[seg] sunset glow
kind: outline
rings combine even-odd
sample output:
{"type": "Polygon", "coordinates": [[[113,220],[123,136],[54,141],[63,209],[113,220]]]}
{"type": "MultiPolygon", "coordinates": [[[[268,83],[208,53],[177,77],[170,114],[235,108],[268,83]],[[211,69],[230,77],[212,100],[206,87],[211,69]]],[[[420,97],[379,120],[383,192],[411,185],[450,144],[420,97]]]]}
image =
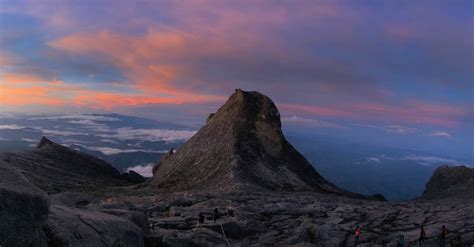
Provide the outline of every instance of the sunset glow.
{"type": "MultiPolygon", "coordinates": [[[[142,116],[145,108],[147,112],[160,112],[166,105],[175,109],[175,116],[169,115],[169,122],[185,113],[200,120],[222,103],[235,88],[260,91],[272,97],[280,108],[283,117],[295,117],[328,122],[328,126],[380,126],[396,125],[425,130],[418,136],[446,141],[458,140],[457,145],[472,146],[474,117],[473,60],[473,3],[469,1],[441,2],[430,4],[419,1],[285,1],[274,4],[269,1],[140,1],[0,1],[0,66],[0,103],[2,112],[44,113],[77,112],[116,112],[142,116]]],[[[300,125],[314,121],[298,121],[300,125]]]]}

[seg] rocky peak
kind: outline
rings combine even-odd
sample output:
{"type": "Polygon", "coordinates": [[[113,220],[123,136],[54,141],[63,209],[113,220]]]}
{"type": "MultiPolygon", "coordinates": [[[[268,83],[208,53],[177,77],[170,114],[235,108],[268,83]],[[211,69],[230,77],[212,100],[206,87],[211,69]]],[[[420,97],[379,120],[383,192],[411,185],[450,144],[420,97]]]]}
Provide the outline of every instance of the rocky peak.
{"type": "Polygon", "coordinates": [[[230,129],[234,130],[234,134],[240,134],[245,135],[250,134],[255,135],[266,152],[273,157],[280,157],[284,138],[281,129],[280,113],[272,100],[268,97],[258,92],[246,92],[237,88],[235,93],[231,95],[227,101],[216,113],[209,116],[207,123],[211,127],[215,127],[226,126],[230,129]]]}
{"type": "Polygon", "coordinates": [[[446,166],[442,166],[437,168],[428,182],[426,186],[425,192],[423,194],[424,198],[432,199],[449,198],[453,197],[466,198],[474,198],[474,169],[464,166],[458,166],[452,167],[446,166]]]}
{"type": "Polygon", "coordinates": [[[238,188],[250,186],[273,190],[292,191],[317,191],[324,192],[347,193],[322,178],[306,159],[287,142],[281,129],[280,114],[276,106],[270,98],[258,92],[248,92],[237,89],[217,112],[209,117],[204,126],[186,143],[172,155],[167,155],[154,170],[154,178],[150,181],[151,185],[169,189],[182,190],[206,188],[238,188]]]}
{"type": "Polygon", "coordinates": [[[46,146],[51,146],[58,145],[56,144],[44,136],[43,136],[40,141],[37,145],[37,148],[40,149],[46,146]]]}

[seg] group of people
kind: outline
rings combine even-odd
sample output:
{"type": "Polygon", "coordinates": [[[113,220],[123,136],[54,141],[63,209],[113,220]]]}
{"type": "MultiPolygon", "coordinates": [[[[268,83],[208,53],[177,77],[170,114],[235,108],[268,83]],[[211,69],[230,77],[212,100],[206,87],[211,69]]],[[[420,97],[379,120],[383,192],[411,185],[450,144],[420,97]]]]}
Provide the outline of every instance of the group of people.
{"type": "MultiPolygon", "coordinates": [[[[445,225],[443,225],[441,229],[441,232],[438,239],[439,239],[439,245],[440,247],[444,247],[445,245],[446,237],[448,233],[448,231],[445,225]]],[[[420,226],[420,232],[418,240],[419,246],[422,246],[427,238],[427,236],[425,230],[423,226],[420,226]]],[[[359,240],[361,235],[361,228],[358,224],[355,229],[355,246],[359,244],[359,240]]],[[[403,234],[399,234],[398,236],[397,243],[397,247],[401,247],[405,246],[405,238],[403,234]]]]}
{"type": "MultiPolygon", "coordinates": [[[[196,228],[196,232],[205,222],[206,218],[205,213],[201,212],[200,212],[198,216],[198,223],[196,228]]],[[[212,219],[215,224],[216,222],[221,216],[217,207],[213,211],[212,215],[212,219]]],[[[227,218],[228,217],[234,217],[234,212],[232,208],[228,208],[226,211],[227,218]]]]}
{"type": "MultiPolygon", "coordinates": [[[[445,225],[443,225],[440,234],[438,238],[440,247],[444,247],[445,245],[446,238],[448,231],[445,225]]],[[[426,238],[427,240],[427,235],[425,230],[423,226],[420,226],[420,231],[418,240],[419,246],[423,246],[425,243],[426,238]]],[[[360,225],[357,225],[355,229],[355,246],[359,244],[360,239],[362,231],[360,225]]],[[[197,231],[200,226],[204,224],[206,219],[205,214],[206,213],[200,212],[198,218],[198,224],[196,228],[197,231]]],[[[399,234],[397,240],[397,247],[405,247],[405,238],[403,234],[399,234]]],[[[212,215],[212,219],[214,223],[221,217],[220,213],[218,208],[214,208],[212,215]]],[[[226,212],[226,217],[234,217],[234,212],[232,208],[228,208],[226,212]]]]}

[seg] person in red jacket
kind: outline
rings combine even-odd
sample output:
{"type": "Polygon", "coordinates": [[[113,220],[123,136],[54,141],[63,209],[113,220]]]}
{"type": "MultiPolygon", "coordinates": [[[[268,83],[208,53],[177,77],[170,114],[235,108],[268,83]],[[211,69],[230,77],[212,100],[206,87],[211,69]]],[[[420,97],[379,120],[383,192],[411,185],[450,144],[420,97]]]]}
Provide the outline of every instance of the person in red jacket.
{"type": "Polygon", "coordinates": [[[359,240],[361,233],[361,229],[359,225],[358,224],[355,230],[355,244],[356,246],[359,242],[359,240]]]}

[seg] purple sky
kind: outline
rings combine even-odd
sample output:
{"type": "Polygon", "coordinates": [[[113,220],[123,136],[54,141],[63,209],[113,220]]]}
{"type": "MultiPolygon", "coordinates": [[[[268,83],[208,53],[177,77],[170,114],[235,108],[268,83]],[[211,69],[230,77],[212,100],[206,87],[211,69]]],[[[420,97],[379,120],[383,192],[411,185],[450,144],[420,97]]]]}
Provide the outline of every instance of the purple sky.
{"type": "Polygon", "coordinates": [[[284,1],[95,1],[8,1],[0,0],[0,103],[2,112],[43,113],[87,112],[117,112],[197,126],[237,88],[259,91],[273,98],[281,110],[285,126],[314,133],[340,136],[364,142],[389,144],[395,146],[469,154],[474,152],[474,85],[473,59],[474,1],[284,1]]]}

